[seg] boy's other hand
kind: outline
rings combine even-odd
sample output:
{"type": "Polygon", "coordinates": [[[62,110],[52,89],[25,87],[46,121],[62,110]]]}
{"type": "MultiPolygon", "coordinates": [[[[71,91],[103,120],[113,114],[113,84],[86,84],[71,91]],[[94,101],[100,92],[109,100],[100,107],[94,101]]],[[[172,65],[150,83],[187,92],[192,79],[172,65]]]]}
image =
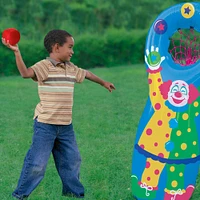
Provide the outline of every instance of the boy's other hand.
{"type": "Polygon", "coordinates": [[[19,50],[17,43],[16,45],[10,45],[9,41],[6,41],[3,37],[2,39],[2,43],[13,51],[16,52],[20,51],[19,50]]]}
{"type": "Polygon", "coordinates": [[[103,86],[107,89],[110,91],[108,92],[113,92],[111,91],[116,89],[115,88],[114,84],[113,84],[109,82],[104,82],[103,86]]]}
{"type": "Polygon", "coordinates": [[[111,93],[113,89],[114,91],[115,89],[115,88],[114,84],[111,83],[103,80],[89,71],[87,69],[86,71],[86,79],[90,79],[89,80],[97,83],[109,90],[111,93]]]}

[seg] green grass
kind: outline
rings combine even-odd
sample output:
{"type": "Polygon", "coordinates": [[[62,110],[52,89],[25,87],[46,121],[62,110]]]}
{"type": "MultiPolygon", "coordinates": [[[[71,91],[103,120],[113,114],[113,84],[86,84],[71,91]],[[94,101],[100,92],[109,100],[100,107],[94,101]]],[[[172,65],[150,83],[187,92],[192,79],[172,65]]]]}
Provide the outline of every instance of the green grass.
{"type": "MultiPolygon", "coordinates": [[[[78,143],[82,158],[81,173],[81,180],[85,187],[86,191],[86,200],[133,200],[131,193],[131,178],[130,180],[133,144],[138,123],[144,107],[147,98],[148,90],[147,79],[144,65],[135,65],[107,69],[103,68],[90,70],[104,79],[114,83],[117,90],[110,93],[102,87],[96,84],[86,80],[81,84],[76,84],[74,97],[73,119],[73,123],[77,138],[78,143]]],[[[0,78],[0,103],[1,107],[0,112],[1,115],[0,120],[0,200],[8,200],[12,199],[11,194],[15,188],[21,171],[24,157],[31,143],[32,135],[33,114],[35,107],[39,100],[37,93],[37,84],[31,80],[16,76],[14,77],[6,77],[0,78]]],[[[63,200],[68,198],[61,197],[61,184],[51,156],[48,165],[45,177],[41,183],[31,195],[30,200],[63,200]]],[[[199,200],[200,184],[198,178],[197,188],[193,196],[192,200],[199,200]]]]}

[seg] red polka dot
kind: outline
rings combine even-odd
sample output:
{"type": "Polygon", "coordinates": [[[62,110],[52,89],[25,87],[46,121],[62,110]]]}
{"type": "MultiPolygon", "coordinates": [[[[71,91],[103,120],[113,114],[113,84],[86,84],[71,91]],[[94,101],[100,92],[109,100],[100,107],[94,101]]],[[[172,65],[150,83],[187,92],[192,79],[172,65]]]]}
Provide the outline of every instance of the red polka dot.
{"type": "Polygon", "coordinates": [[[152,179],[149,177],[147,177],[147,181],[150,181],[152,179]]]}
{"type": "Polygon", "coordinates": [[[159,153],[158,156],[164,158],[164,154],[163,153],[159,153]]]}
{"type": "Polygon", "coordinates": [[[138,181],[138,185],[141,185],[143,183],[140,181],[138,181]]]}
{"type": "Polygon", "coordinates": [[[140,146],[143,150],[145,147],[142,143],[140,146]]]}
{"type": "Polygon", "coordinates": [[[157,169],[154,171],[155,175],[159,175],[160,171],[157,169]]]}
{"type": "Polygon", "coordinates": [[[150,168],[150,162],[146,162],[146,168],[150,168]]]}
{"type": "Polygon", "coordinates": [[[167,116],[170,117],[171,115],[171,113],[167,113],[167,116]]]}
{"type": "Polygon", "coordinates": [[[156,143],[155,141],[154,146],[157,147],[158,145],[157,141],[156,143]]]}
{"type": "Polygon", "coordinates": [[[163,120],[160,120],[157,122],[158,126],[161,126],[163,122],[161,121],[163,120]]]}
{"type": "Polygon", "coordinates": [[[147,136],[148,135],[151,135],[152,133],[152,129],[148,128],[146,131],[147,136]]]}
{"type": "Polygon", "coordinates": [[[153,96],[156,96],[156,92],[153,92],[153,96]]]}
{"type": "Polygon", "coordinates": [[[169,138],[169,134],[168,133],[165,135],[168,139],[169,138]]]}
{"type": "Polygon", "coordinates": [[[152,83],[152,79],[148,79],[148,83],[151,84],[152,83]]]}
{"type": "Polygon", "coordinates": [[[155,109],[158,110],[162,107],[161,106],[160,103],[156,103],[155,105],[155,109]]]}
{"type": "Polygon", "coordinates": [[[161,79],[159,77],[157,81],[160,82],[161,82],[161,79]]]}

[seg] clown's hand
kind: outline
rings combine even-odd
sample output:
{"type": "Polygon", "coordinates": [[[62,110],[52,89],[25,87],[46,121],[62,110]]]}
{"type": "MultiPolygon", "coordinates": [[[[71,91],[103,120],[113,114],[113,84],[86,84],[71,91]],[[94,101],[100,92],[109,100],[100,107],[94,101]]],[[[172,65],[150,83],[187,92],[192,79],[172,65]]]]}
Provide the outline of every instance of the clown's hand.
{"type": "Polygon", "coordinates": [[[146,49],[145,62],[150,70],[153,71],[158,70],[160,66],[161,63],[165,60],[165,56],[161,57],[159,52],[159,48],[158,47],[156,48],[153,46],[151,46],[151,51],[150,53],[148,49],[146,49]]]}

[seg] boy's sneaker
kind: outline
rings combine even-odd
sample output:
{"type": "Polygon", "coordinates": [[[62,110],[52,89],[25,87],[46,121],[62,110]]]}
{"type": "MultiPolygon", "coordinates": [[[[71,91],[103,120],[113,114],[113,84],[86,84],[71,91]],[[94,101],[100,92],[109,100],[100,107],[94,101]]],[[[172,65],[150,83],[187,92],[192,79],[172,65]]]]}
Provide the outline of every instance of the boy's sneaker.
{"type": "Polygon", "coordinates": [[[84,194],[77,195],[72,193],[65,193],[67,194],[63,194],[63,196],[77,198],[84,198],[84,194]]]}

